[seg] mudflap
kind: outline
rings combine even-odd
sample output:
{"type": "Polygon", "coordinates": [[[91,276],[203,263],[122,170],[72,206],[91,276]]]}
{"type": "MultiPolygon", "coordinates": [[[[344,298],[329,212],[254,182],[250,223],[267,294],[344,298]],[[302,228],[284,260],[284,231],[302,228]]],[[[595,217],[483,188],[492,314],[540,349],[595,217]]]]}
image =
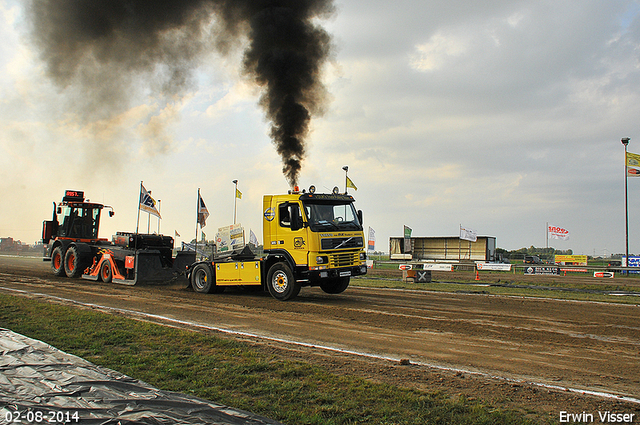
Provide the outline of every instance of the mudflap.
{"type": "Polygon", "coordinates": [[[132,279],[121,279],[113,278],[114,283],[129,285],[144,285],[181,283],[186,285],[188,282],[186,276],[186,266],[195,261],[195,253],[183,252],[179,252],[173,262],[172,267],[163,266],[159,252],[154,250],[142,250],[135,253],[134,264],[133,269],[127,274],[133,277],[132,279]]]}

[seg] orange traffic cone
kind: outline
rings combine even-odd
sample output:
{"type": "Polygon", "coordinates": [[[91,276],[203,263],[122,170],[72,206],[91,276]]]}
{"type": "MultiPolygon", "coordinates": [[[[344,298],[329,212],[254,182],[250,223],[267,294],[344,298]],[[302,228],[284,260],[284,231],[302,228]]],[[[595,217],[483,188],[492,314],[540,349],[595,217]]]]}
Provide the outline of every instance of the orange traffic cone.
{"type": "Polygon", "coordinates": [[[479,278],[479,273],[477,269],[476,271],[476,275],[475,280],[477,281],[481,280],[479,278]]]}

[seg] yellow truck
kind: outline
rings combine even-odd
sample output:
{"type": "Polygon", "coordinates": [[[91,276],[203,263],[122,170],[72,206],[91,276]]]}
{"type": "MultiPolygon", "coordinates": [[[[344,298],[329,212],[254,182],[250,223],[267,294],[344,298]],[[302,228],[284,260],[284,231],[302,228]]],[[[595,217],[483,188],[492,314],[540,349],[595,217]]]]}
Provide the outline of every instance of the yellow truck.
{"type": "Polygon", "coordinates": [[[187,276],[194,291],[202,293],[219,292],[230,286],[245,286],[267,290],[277,300],[288,300],[297,296],[302,286],[320,286],[325,293],[338,294],[347,289],[351,277],[367,274],[365,244],[362,222],[362,212],[355,209],[354,199],[351,195],[339,193],[336,187],[331,194],[317,194],[312,185],[308,192],[295,189],[284,195],[264,195],[263,200],[263,230],[264,256],[257,257],[247,247],[235,255],[224,258],[196,262],[187,268],[187,276]]]}

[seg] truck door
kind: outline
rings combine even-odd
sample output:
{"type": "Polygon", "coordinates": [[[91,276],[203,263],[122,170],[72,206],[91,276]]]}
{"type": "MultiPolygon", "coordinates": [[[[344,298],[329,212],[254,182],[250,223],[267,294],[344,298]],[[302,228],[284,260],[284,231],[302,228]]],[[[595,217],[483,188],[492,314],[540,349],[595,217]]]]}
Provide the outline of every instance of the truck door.
{"type": "Polygon", "coordinates": [[[307,229],[303,224],[303,215],[300,203],[296,202],[284,202],[278,205],[277,212],[277,248],[288,251],[297,265],[307,265],[308,240],[307,233],[307,229]]]}

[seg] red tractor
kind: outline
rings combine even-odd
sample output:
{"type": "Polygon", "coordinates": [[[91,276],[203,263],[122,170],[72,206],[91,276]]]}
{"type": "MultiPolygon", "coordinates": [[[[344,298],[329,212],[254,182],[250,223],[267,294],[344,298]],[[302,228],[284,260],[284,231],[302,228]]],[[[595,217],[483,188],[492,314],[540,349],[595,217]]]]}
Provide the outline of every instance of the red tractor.
{"type": "MultiPolygon", "coordinates": [[[[101,213],[105,206],[97,203],[85,202],[84,192],[67,190],[62,201],[58,206],[54,203],[53,218],[49,221],[43,221],[43,242],[47,248],[43,260],[51,261],[52,271],[57,276],[80,277],[86,268],[91,265],[94,255],[94,247],[110,244],[108,240],[98,238],[98,233],[101,213]]],[[[110,208],[109,216],[113,216],[114,212],[112,207],[105,207],[110,208]]]]}
{"type": "Polygon", "coordinates": [[[174,238],[161,235],[117,232],[112,241],[97,237],[102,209],[109,208],[109,216],[114,216],[113,207],[84,201],[84,192],[67,190],[60,205],[54,204],[52,220],[43,222],[43,242],[46,246],[43,261],[51,261],[52,272],[57,276],[80,277],[92,280],[99,280],[134,285],[141,282],[149,282],[164,283],[184,275],[187,265],[195,261],[195,253],[179,251],[176,259],[172,255],[174,238]]]}

